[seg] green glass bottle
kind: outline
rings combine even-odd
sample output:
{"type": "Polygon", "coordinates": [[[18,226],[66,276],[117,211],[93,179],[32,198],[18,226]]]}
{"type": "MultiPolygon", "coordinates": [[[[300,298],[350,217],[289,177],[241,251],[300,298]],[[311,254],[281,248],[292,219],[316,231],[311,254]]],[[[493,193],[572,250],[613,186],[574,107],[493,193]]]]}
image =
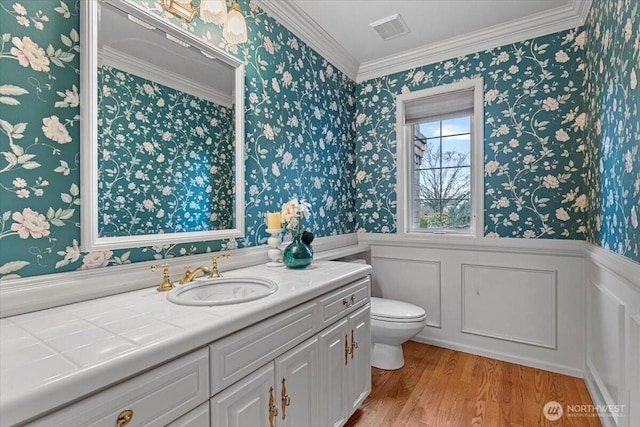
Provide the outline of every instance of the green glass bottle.
{"type": "Polygon", "coordinates": [[[313,257],[313,253],[310,247],[301,241],[301,221],[302,219],[299,213],[298,218],[298,224],[297,231],[292,241],[285,249],[283,253],[283,262],[286,267],[293,269],[301,269],[305,268],[311,264],[313,257]]]}

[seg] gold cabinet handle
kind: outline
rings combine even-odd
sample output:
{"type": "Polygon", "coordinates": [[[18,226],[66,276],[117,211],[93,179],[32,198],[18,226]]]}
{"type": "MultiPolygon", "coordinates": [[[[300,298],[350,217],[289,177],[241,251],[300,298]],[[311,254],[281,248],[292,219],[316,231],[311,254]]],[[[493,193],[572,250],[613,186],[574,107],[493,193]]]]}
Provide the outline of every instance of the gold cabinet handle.
{"type": "Polygon", "coordinates": [[[284,377],[283,376],[282,383],[281,401],[282,413],[282,420],[285,420],[286,416],[286,407],[290,405],[290,397],[287,393],[286,388],[286,381],[284,377]]]}
{"type": "Polygon", "coordinates": [[[345,333],[345,365],[349,364],[348,363],[349,349],[350,348],[348,342],[348,337],[345,333]]]}
{"type": "Polygon", "coordinates": [[[351,303],[351,306],[355,305],[355,299],[354,295],[351,295],[350,299],[351,303]]]}
{"type": "Polygon", "coordinates": [[[274,427],[275,419],[277,417],[278,413],[278,409],[276,405],[275,404],[274,391],[273,387],[270,387],[269,394],[269,421],[270,427],[274,427]]]}
{"type": "Polygon", "coordinates": [[[133,411],[129,409],[125,410],[123,410],[118,416],[117,420],[116,421],[116,427],[123,427],[127,425],[131,420],[133,417],[133,411]]]}
{"type": "Polygon", "coordinates": [[[355,299],[354,295],[350,295],[352,296],[348,299],[346,298],[342,300],[342,303],[345,309],[347,309],[355,305],[355,299]]]}
{"type": "Polygon", "coordinates": [[[350,349],[351,359],[355,358],[354,357],[355,349],[359,348],[358,347],[358,343],[355,341],[354,336],[354,331],[352,328],[351,333],[351,345],[350,349]]]}
{"type": "Polygon", "coordinates": [[[346,298],[342,300],[343,307],[344,306],[346,307],[344,308],[349,308],[349,302],[346,298]]]}

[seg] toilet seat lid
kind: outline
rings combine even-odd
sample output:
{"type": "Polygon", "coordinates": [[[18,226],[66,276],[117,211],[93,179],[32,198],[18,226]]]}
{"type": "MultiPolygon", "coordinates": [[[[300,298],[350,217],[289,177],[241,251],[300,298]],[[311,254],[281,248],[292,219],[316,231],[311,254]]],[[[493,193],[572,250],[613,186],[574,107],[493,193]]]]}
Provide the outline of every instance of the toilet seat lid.
{"type": "Polygon", "coordinates": [[[371,297],[371,317],[377,319],[393,321],[402,321],[413,322],[423,320],[426,316],[425,310],[419,306],[401,301],[383,298],[371,297]]]}

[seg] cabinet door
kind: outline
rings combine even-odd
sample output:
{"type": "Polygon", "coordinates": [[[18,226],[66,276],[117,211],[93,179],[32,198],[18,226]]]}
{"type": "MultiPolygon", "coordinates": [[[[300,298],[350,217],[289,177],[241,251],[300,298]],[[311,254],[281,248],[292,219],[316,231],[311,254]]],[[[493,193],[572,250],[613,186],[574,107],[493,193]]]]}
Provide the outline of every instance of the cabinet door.
{"type": "Polygon", "coordinates": [[[211,398],[210,402],[211,416],[211,425],[217,427],[273,427],[275,420],[270,421],[269,400],[271,393],[275,399],[274,380],[274,368],[272,362],[211,398]]]}
{"type": "Polygon", "coordinates": [[[350,344],[352,351],[350,352],[349,369],[349,417],[362,404],[371,391],[370,337],[370,307],[368,303],[366,306],[349,317],[349,324],[350,344]]]}
{"type": "Polygon", "coordinates": [[[210,417],[209,404],[210,403],[206,402],[201,405],[173,422],[167,425],[167,427],[210,427],[210,417]]]}
{"type": "Polygon", "coordinates": [[[318,397],[319,405],[319,419],[321,427],[329,427],[340,426],[346,423],[349,397],[348,390],[347,365],[349,361],[348,346],[348,320],[344,319],[318,334],[320,355],[320,389],[318,397]]]}
{"type": "Polygon", "coordinates": [[[276,402],[279,407],[279,413],[276,425],[280,427],[317,427],[318,401],[318,379],[319,365],[318,338],[314,337],[291,350],[275,360],[276,402]]]}

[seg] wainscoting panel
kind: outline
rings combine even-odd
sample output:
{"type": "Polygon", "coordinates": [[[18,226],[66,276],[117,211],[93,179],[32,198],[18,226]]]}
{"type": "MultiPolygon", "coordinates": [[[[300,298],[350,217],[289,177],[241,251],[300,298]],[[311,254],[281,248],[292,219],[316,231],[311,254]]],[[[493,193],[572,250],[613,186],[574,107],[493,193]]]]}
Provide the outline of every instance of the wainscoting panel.
{"type": "Polygon", "coordinates": [[[631,375],[629,376],[630,394],[628,413],[629,415],[629,426],[640,426],[640,315],[631,316],[631,325],[630,329],[631,335],[631,355],[629,359],[630,363],[630,371],[631,375]]]}
{"type": "Polygon", "coordinates": [[[555,270],[538,270],[482,265],[462,265],[462,332],[554,349],[556,348],[557,312],[557,275],[555,270]]]}
{"type": "Polygon", "coordinates": [[[523,239],[470,239],[458,236],[427,238],[402,238],[398,236],[365,234],[358,235],[359,243],[368,243],[371,247],[373,295],[399,299],[424,307],[431,323],[418,334],[413,340],[579,377],[584,375],[585,355],[585,300],[584,265],[580,242],[554,241],[527,241],[523,239]],[[439,319],[431,316],[439,312],[439,319]]]}
{"type": "Polygon", "coordinates": [[[623,379],[620,375],[624,369],[624,328],[624,322],[625,306],[610,292],[591,282],[589,286],[588,303],[587,307],[591,320],[587,334],[589,346],[591,350],[587,355],[587,363],[593,374],[594,378],[606,400],[612,402],[619,402],[621,397],[622,383],[623,379]]]}
{"type": "MultiPolygon", "coordinates": [[[[372,256],[372,263],[375,267],[377,273],[374,277],[374,289],[380,290],[377,296],[408,302],[423,307],[427,314],[427,326],[439,328],[441,324],[441,261],[432,261],[378,254],[372,256]]],[[[405,254],[404,255],[414,256],[417,254],[405,254]]]]}
{"type": "Polygon", "coordinates": [[[587,293],[586,319],[587,327],[585,379],[594,404],[602,407],[613,406],[617,412],[603,413],[600,418],[605,427],[640,427],[640,264],[636,263],[604,249],[586,243],[583,248],[585,255],[585,270],[587,293]]]}

